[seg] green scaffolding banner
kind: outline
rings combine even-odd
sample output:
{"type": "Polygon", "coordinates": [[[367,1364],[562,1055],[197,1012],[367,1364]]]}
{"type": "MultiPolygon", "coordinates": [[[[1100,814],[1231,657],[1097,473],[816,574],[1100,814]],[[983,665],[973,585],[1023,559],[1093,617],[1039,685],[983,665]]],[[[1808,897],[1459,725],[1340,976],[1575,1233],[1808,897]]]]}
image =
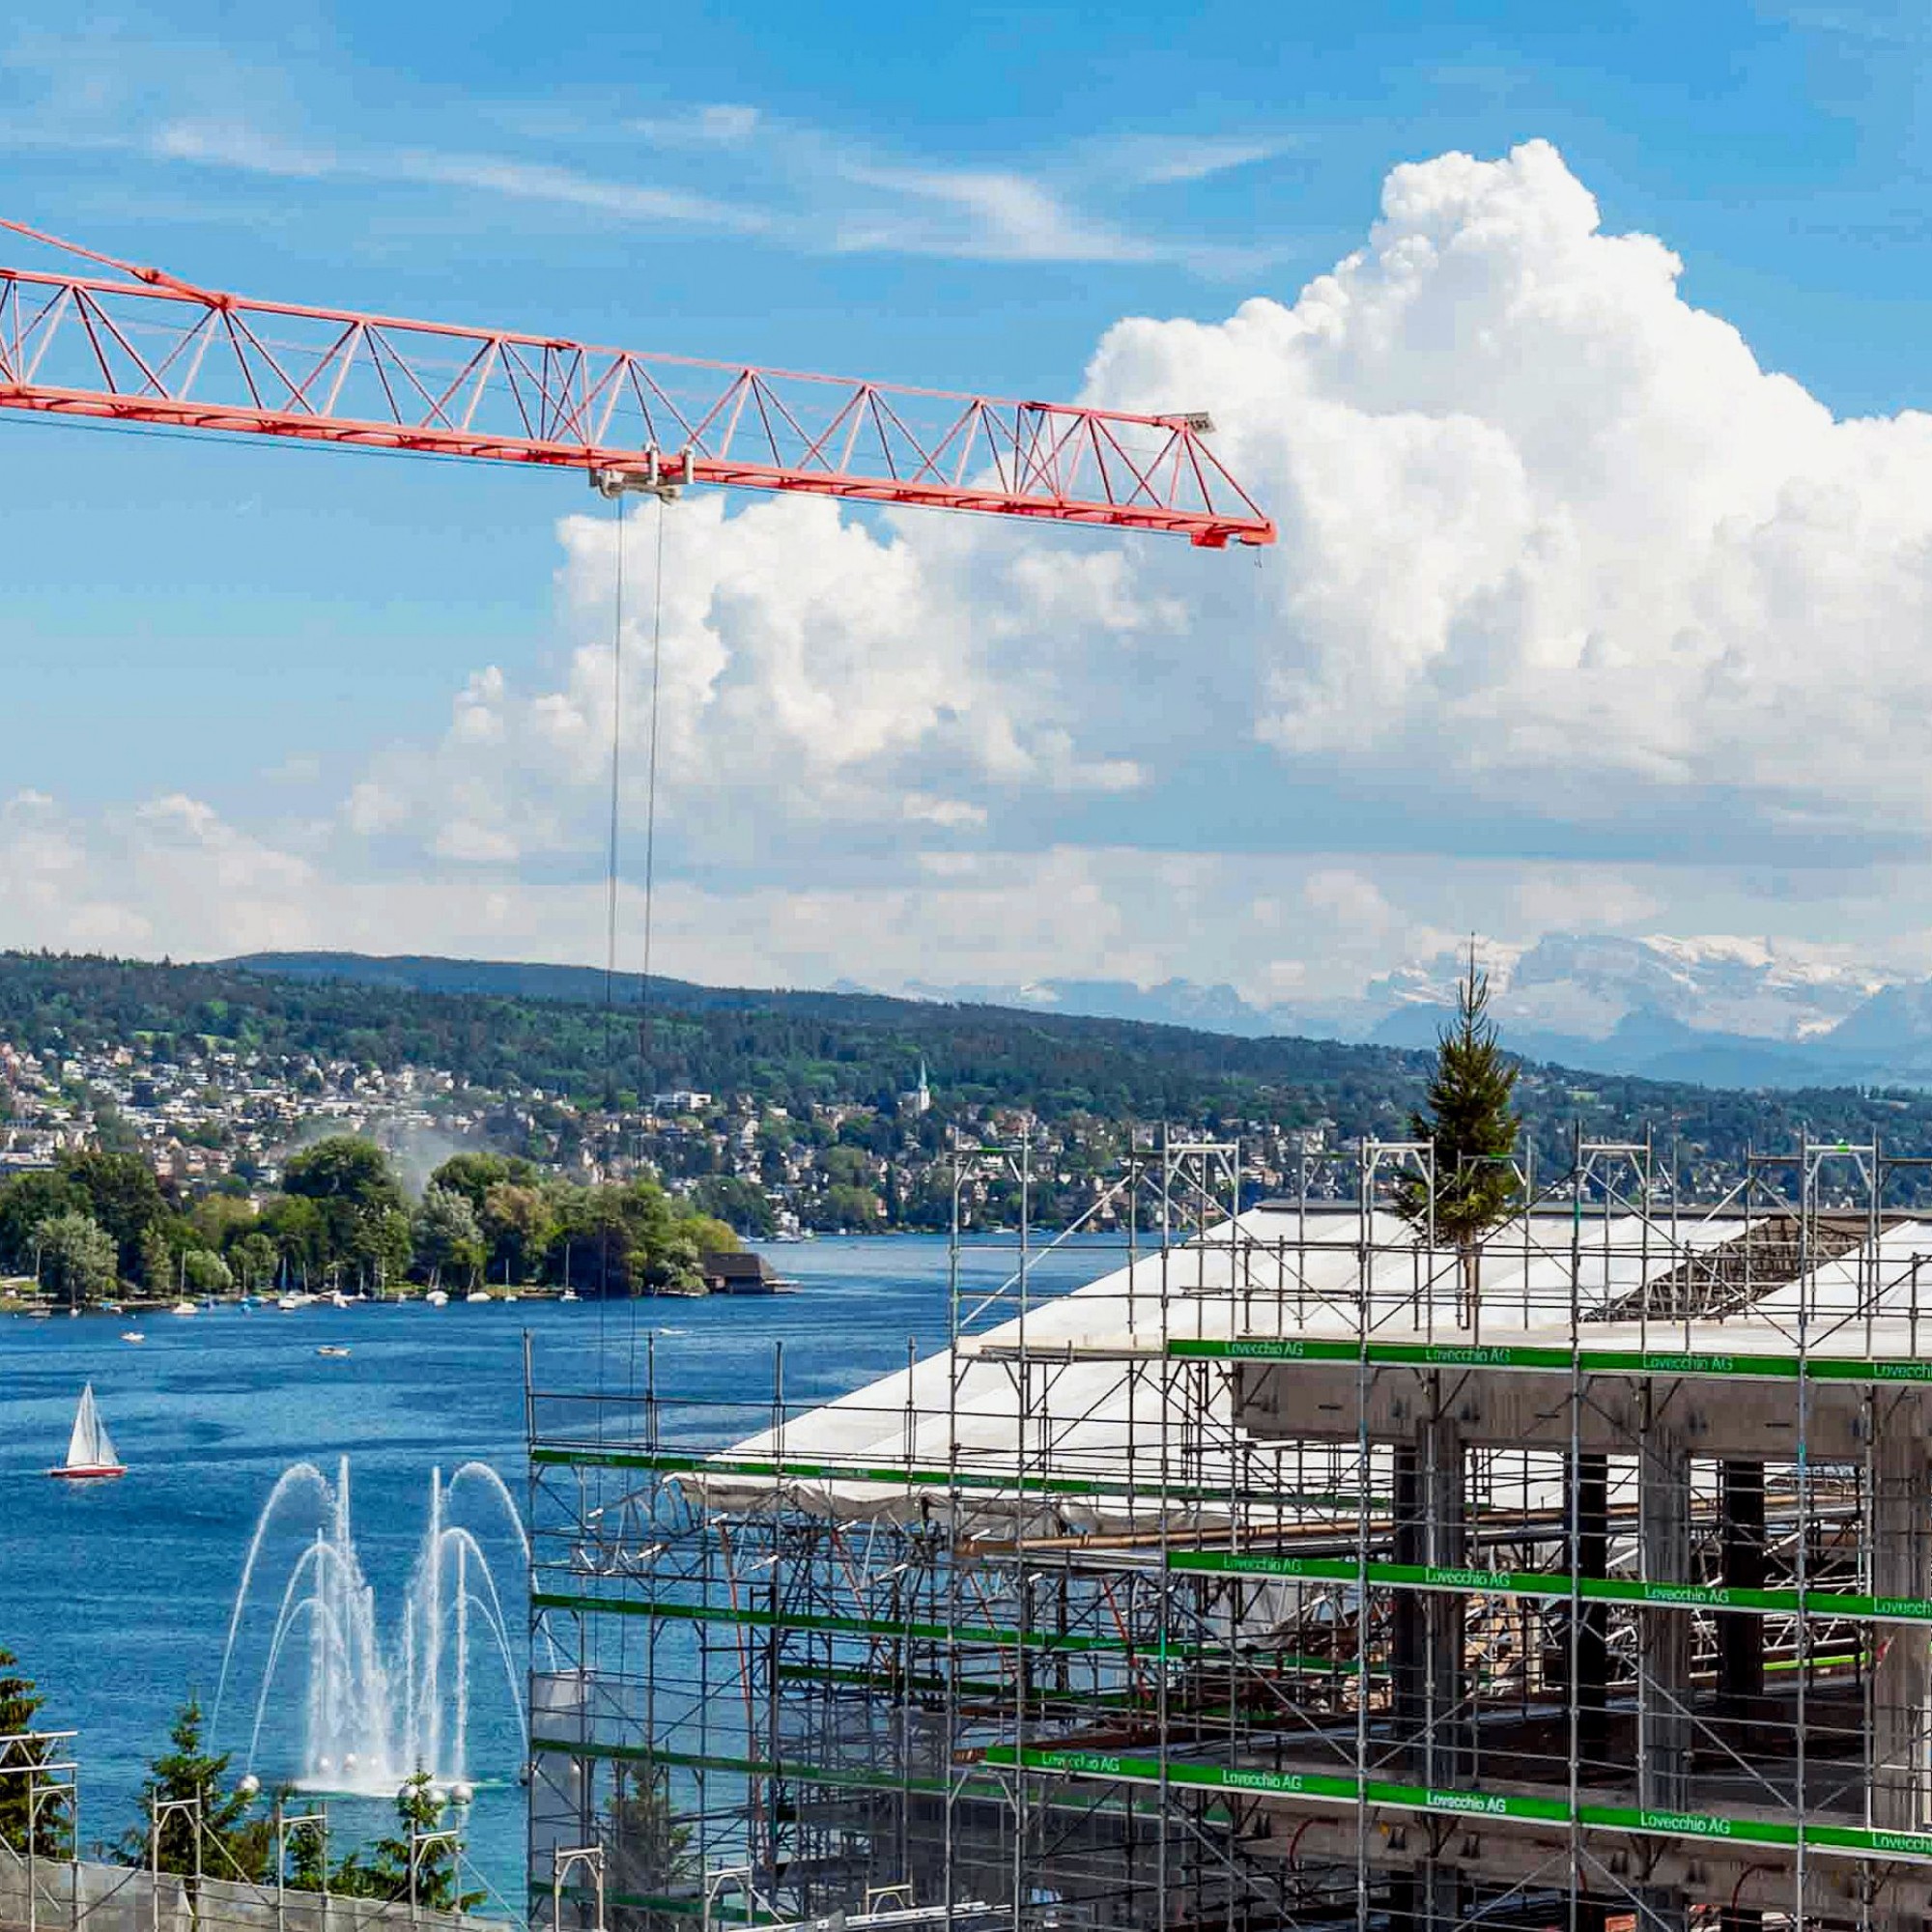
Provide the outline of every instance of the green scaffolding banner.
{"type": "Polygon", "coordinates": [[[1172,1358],[1237,1361],[1363,1363],[1373,1366],[1464,1367],[1588,1374],[1705,1376],[1785,1380],[1800,1378],[1861,1382],[1932,1382],[1932,1360],[1916,1357],[1841,1357],[1783,1352],[1572,1348],[1544,1345],[1384,1342],[1301,1337],[1258,1336],[1212,1339],[1170,1338],[1165,1350],[1172,1358]]]}
{"type": "Polygon", "coordinates": [[[1796,1822],[1593,1804],[1571,1805],[1566,1800],[1511,1793],[1426,1787],[1345,1775],[1290,1772],[1151,1758],[1073,1748],[989,1747],[982,1755],[986,1765],[1098,1779],[1236,1792],[1474,1817],[1507,1819],[1609,1831],[1806,1849],[1843,1856],[1890,1858],[1932,1862],[1932,1834],[1796,1822]]]}
{"type": "Polygon", "coordinates": [[[1265,1550],[1170,1550],[1167,1567],[1175,1571],[1293,1580],[1361,1582],[1417,1589],[1520,1597],[1552,1601],[1612,1602],[1687,1608],[1705,1607],[1763,1615],[1798,1613],[1918,1624],[1932,1623],[1932,1599],[1884,1596],[1851,1592],[1651,1582],[1554,1573],[1409,1565],[1380,1560],[1300,1556],[1265,1550]]]}
{"type": "MultiPolygon", "coordinates": [[[[545,1445],[530,1449],[529,1462],[544,1467],[599,1467],[710,1478],[741,1477],[777,1482],[846,1482],[942,1492],[952,1490],[988,1492],[1016,1501],[1034,1497],[1120,1497],[1155,1503],[1176,1500],[1227,1502],[1229,1486],[1165,1481],[1157,1474],[1146,1482],[1044,1474],[1037,1468],[1018,1465],[997,1471],[913,1463],[844,1463],[809,1460],[751,1458],[637,1449],[545,1445]]],[[[1313,1507],[1354,1508],[1356,1497],[1324,1492],[1293,1493],[1286,1498],[1313,1507]]]]}

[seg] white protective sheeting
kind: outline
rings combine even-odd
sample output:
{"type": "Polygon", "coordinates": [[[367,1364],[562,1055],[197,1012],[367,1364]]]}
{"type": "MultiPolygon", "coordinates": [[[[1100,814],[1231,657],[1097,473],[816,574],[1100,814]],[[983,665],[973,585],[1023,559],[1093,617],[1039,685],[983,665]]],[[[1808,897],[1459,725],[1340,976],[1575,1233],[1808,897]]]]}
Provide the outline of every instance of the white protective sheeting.
{"type": "MultiPolygon", "coordinates": [[[[707,1469],[675,1479],[694,1502],[724,1511],[753,1510],[783,1491],[785,1504],[843,1520],[938,1520],[970,1535],[1141,1533],[1166,1518],[1203,1526],[1230,1520],[1236,1478],[1253,1483],[1253,1454],[1233,1446],[1226,1378],[1163,1359],[1169,1340],[1259,1335],[1359,1336],[1468,1337],[1459,1255],[1427,1246],[1399,1215],[1265,1204],[1184,1245],[1151,1253],[871,1384],[733,1445],[707,1469]]],[[[1653,1220],[1543,1213],[1507,1223],[1486,1240],[1480,1270],[1481,1340],[1569,1325],[1573,1294],[1583,1320],[1600,1319],[1646,1284],[1744,1233],[1742,1219],[1653,1220]]],[[[1328,1452],[1312,1450],[1281,1470],[1284,1487],[1317,1481],[1328,1452]]],[[[1238,1513],[1252,1525],[1252,1499],[1238,1513]]]]}

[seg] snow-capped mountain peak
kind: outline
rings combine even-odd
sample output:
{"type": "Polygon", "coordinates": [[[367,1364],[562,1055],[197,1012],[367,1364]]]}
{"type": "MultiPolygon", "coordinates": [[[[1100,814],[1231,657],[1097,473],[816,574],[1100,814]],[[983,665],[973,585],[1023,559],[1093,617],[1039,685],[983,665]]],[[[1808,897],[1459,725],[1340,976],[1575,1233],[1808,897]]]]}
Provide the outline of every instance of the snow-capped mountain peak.
{"type": "MultiPolygon", "coordinates": [[[[1932,983],[1836,947],[1731,935],[1550,933],[1524,947],[1477,939],[1476,963],[1491,976],[1491,1009],[1507,1047],[1528,1058],[1585,1067],[1743,1086],[1932,1077],[1932,983]]],[[[1372,980],[1357,997],[1278,1006],[1250,1001],[1233,987],[1172,980],[1151,987],[1123,982],[1041,980],[1021,986],[921,987],[922,994],[1151,1021],[1247,1035],[1293,1034],[1429,1047],[1452,1010],[1468,957],[1465,945],[1405,962],[1372,980]]]]}

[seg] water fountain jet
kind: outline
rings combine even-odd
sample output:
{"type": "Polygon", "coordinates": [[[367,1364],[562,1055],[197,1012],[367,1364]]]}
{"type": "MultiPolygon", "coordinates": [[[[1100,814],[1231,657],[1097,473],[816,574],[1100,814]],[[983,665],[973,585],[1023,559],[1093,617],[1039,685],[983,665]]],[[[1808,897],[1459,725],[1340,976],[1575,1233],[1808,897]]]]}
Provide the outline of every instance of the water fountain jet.
{"type": "Polygon", "coordinates": [[[301,1502],[316,1503],[313,1536],[288,1568],[270,1633],[248,1745],[248,1763],[255,1760],[285,1656],[301,1654],[298,1632],[306,1636],[306,1664],[300,1690],[287,1702],[302,1713],[298,1784],[386,1792],[420,1768],[444,1783],[469,1782],[472,1632],[499,1661],[522,1738],[527,1739],[518,1660],[483,1543],[471,1527],[453,1519],[459,1491],[480,1489],[508,1523],[519,1554],[528,1549],[522,1523],[505,1485],[485,1463],[465,1463],[446,1487],[439,1469],[432,1469],[428,1512],[393,1642],[383,1642],[374,1589],[362,1569],[354,1538],[348,1459],[342,1458],[332,1485],[311,1463],[296,1463],[278,1480],[254,1527],[231,1615],[216,1707],[224,1694],[270,1527],[301,1502]]]}

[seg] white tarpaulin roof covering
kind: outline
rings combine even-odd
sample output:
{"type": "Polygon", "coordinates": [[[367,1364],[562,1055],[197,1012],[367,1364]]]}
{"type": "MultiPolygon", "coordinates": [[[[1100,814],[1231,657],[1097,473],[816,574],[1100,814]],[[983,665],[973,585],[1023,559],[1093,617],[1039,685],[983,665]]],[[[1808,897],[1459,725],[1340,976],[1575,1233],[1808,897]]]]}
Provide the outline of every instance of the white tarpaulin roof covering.
{"type": "MultiPolygon", "coordinates": [[[[1178,1517],[1199,1524],[1228,1520],[1240,1458],[1232,1453],[1226,1378],[1155,1367],[1169,1339],[1301,1334],[1378,1338],[1477,1339],[1459,1310],[1461,1272],[1455,1250],[1423,1246],[1399,1215],[1264,1204],[1183,1245],[1153,1252],[873,1383],[737,1443],[701,1471],[676,1479],[693,1500],[718,1510],[756,1509],[782,1489],[786,1505],[845,1519],[937,1520],[990,1535],[1134,1533],[1178,1517]]],[[[1480,1340],[1569,1333],[1574,1281],[1578,1316],[1601,1321],[1637,1291],[1747,1233],[1744,1218],[1668,1220],[1543,1212],[1503,1225],[1485,1241],[1480,1270],[1480,1340]]],[[[1907,1293],[1917,1253],[1932,1257],[1932,1221],[1890,1226],[1879,1240],[1880,1267],[1896,1296],[1907,1293]]],[[[1875,1264],[1861,1249],[1812,1271],[1811,1295],[1847,1308],[1875,1264]]],[[[1775,1338],[1798,1307],[1797,1287],[1774,1290],[1725,1325],[1727,1341],[1745,1347],[1738,1330],[1764,1323],[1775,1338]]],[[[1319,1492],[1325,1451],[1308,1448],[1290,1482],[1319,1492]]],[[[1018,1309],[1017,1283],[999,1305],[1018,1309]]],[[[1932,1309],[1932,1258],[1924,1280],[1932,1309]]]]}

